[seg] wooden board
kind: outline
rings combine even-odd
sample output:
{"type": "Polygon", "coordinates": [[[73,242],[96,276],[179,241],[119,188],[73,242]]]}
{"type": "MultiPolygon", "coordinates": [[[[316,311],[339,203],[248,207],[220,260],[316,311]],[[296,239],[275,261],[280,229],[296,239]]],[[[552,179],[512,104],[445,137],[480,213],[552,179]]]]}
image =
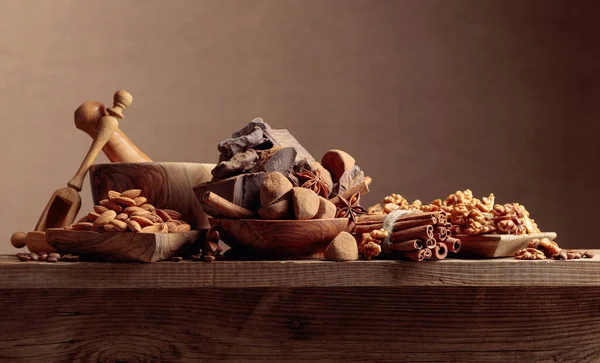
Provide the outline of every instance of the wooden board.
{"type": "Polygon", "coordinates": [[[67,263],[20,262],[13,256],[0,256],[0,362],[187,362],[210,361],[253,362],[273,361],[380,362],[405,361],[430,362],[568,362],[594,362],[600,360],[600,309],[600,258],[560,261],[519,261],[509,258],[485,260],[401,261],[371,261],[341,262],[316,261],[198,262],[161,262],[142,266],[130,263],[80,262],[67,263]]]}
{"type": "MultiPolygon", "coordinates": [[[[87,288],[120,289],[155,288],[247,288],[270,287],[278,288],[357,287],[379,288],[392,287],[425,287],[446,288],[454,286],[483,287],[577,287],[584,291],[591,287],[600,287],[600,258],[560,261],[521,261],[510,258],[479,260],[450,259],[418,262],[410,261],[382,260],[346,262],[335,262],[311,260],[301,261],[218,261],[211,263],[188,261],[174,262],[168,261],[150,264],[142,267],[136,264],[124,263],[88,262],[50,264],[42,262],[21,262],[14,256],[0,256],[0,289],[87,288]]],[[[595,250],[597,257],[600,251],[595,250]]]]}
{"type": "Polygon", "coordinates": [[[100,200],[106,198],[109,190],[114,190],[120,192],[130,189],[141,189],[144,197],[157,208],[166,209],[172,209],[183,213],[182,219],[189,223],[193,229],[205,229],[209,227],[207,217],[194,194],[193,187],[209,180],[213,177],[210,172],[215,164],[171,162],[152,163],[122,163],[100,164],[93,165],[90,170],[90,178],[92,194],[94,203],[98,204],[100,200]]]}
{"type": "Polygon", "coordinates": [[[457,235],[453,237],[460,239],[462,246],[456,256],[468,258],[485,258],[508,257],[513,257],[516,252],[520,249],[526,248],[532,239],[548,238],[553,241],[558,235],[553,232],[546,232],[544,233],[521,235],[475,235],[471,236],[465,235],[457,235]]]}
{"type": "Polygon", "coordinates": [[[84,256],[90,258],[112,261],[122,261],[155,262],[171,258],[183,245],[194,243],[199,235],[200,231],[193,231],[182,233],[144,233],[122,232],[108,232],[100,233],[92,231],[73,231],[61,229],[47,229],[46,236],[48,243],[59,251],[84,256]]]}

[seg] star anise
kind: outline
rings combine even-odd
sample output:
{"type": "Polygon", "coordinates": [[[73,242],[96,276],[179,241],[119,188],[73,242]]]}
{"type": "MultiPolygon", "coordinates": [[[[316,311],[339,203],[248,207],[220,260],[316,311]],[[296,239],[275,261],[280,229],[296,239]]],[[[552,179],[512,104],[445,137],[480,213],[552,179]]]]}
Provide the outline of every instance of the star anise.
{"type": "Polygon", "coordinates": [[[367,213],[367,210],[360,205],[360,193],[358,192],[351,196],[349,200],[348,200],[341,196],[338,196],[341,201],[342,205],[337,209],[336,218],[348,218],[355,222],[358,215],[365,214],[367,213]]]}
{"type": "Polygon", "coordinates": [[[330,192],[329,187],[322,175],[319,169],[309,170],[304,169],[304,170],[295,173],[301,183],[301,187],[313,190],[317,194],[327,199],[328,199],[330,192]]]}

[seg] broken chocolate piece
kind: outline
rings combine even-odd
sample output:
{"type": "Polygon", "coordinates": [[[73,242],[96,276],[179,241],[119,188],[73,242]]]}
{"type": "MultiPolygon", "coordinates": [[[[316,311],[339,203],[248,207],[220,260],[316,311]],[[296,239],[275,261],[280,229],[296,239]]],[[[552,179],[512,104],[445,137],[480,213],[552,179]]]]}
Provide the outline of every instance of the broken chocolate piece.
{"type": "MultiPolygon", "coordinates": [[[[233,177],[215,182],[211,182],[200,184],[193,188],[198,199],[201,200],[202,197],[208,190],[235,204],[250,210],[255,211],[260,207],[260,188],[263,176],[267,173],[252,173],[248,174],[243,174],[233,177]]],[[[209,206],[203,205],[204,211],[209,215],[217,217],[218,211],[214,210],[209,206]]]]}
{"type": "Polygon", "coordinates": [[[312,162],[315,160],[301,144],[285,129],[264,129],[264,135],[272,142],[273,146],[289,147],[293,147],[297,153],[295,161],[299,161],[300,159],[305,158],[312,162]]]}
{"type": "Polygon", "coordinates": [[[265,123],[261,117],[256,117],[258,118],[253,119],[250,123],[243,128],[233,133],[231,137],[233,138],[237,138],[242,136],[247,135],[253,131],[257,127],[261,129],[262,130],[270,129],[270,126],[266,123],[265,123]]]}
{"type": "Polygon", "coordinates": [[[286,176],[287,176],[292,172],[297,153],[295,149],[291,147],[282,148],[280,147],[275,147],[271,149],[259,152],[259,155],[261,159],[252,170],[254,172],[278,172],[286,176]]]}
{"type": "Polygon", "coordinates": [[[235,154],[230,160],[220,162],[212,169],[211,173],[213,176],[212,181],[216,181],[240,174],[251,169],[255,165],[258,160],[258,153],[253,149],[246,150],[248,151],[235,154]]]}
{"type": "Polygon", "coordinates": [[[333,189],[329,197],[331,199],[356,185],[362,183],[364,180],[364,172],[356,165],[352,168],[343,173],[338,182],[334,184],[333,189]]]}
{"type": "Polygon", "coordinates": [[[237,154],[256,147],[261,144],[263,144],[268,141],[260,127],[255,126],[250,133],[237,137],[227,139],[218,144],[218,148],[220,155],[219,162],[225,161],[231,159],[237,154]]]}

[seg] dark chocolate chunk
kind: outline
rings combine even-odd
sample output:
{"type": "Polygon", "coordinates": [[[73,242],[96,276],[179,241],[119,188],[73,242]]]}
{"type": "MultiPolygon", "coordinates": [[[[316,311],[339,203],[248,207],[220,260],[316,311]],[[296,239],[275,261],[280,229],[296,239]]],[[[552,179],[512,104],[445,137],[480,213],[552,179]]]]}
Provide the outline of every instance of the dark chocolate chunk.
{"type": "Polygon", "coordinates": [[[264,132],[265,136],[272,142],[274,146],[280,146],[285,148],[289,147],[293,147],[297,153],[296,157],[296,161],[305,158],[311,161],[315,160],[301,144],[285,129],[265,129],[264,132]]]}
{"type": "Polygon", "coordinates": [[[213,176],[213,181],[217,181],[240,174],[253,168],[256,164],[258,160],[258,154],[254,149],[250,149],[243,152],[235,154],[230,160],[220,162],[210,171],[213,176]]]}

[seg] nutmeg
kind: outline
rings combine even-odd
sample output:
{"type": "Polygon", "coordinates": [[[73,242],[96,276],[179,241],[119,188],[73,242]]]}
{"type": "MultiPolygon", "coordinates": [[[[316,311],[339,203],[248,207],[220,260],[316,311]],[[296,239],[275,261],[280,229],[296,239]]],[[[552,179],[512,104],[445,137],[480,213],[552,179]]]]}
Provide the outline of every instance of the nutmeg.
{"type": "Polygon", "coordinates": [[[354,261],[358,259],[358,248],[357,243],[355,239],[350,233],[346,232],[340,232],[332,241],[325,250],[325,259],[332,261],[354,261]]]}
{"type": "Polygon", "coordinates": [[[292,196],[294,215],[297,220],[305,220],[312,219],[317,213],[319,209],[320,201],[319,196],[312,190],[304,188],[298,187],[294,187],[292,190],[292,196]]]}
{"type": "Polygon", "coordinates": [[[261,219],[271,220],[284,219],[290,215],[290,202],[288,199],[284,199],[274,203],[267,207],[262,207],[257,210],[258,214],[261,219]]]}
{"type": "Polygon", "coordinates": [[[292,189],[293,187],[292,183],[282,174],[278,172],[272,172],[267,174],[263,177],[262,182],[260,189],[260,198],[262,207],[267,207],[277,201],[292,189]]]}
{"type": "Polygon", "coordinates": [[[326,152],[323,156],[321,162],[322,166],[326,169],[331,173],[332,181],[337,182],[340,178],[344,172],[353,168],[355,164],[355,159],[351,155],[341,150],[333,149],[326,152]]]}
{"type": "Polygon", "coordinates": [[[324,198],[319,196],[319,208],[316,215],[315,215],[314,219],[324,219],[335,218],[336,213],[337,209],[335,205],[330,201],[324,198]]]}

